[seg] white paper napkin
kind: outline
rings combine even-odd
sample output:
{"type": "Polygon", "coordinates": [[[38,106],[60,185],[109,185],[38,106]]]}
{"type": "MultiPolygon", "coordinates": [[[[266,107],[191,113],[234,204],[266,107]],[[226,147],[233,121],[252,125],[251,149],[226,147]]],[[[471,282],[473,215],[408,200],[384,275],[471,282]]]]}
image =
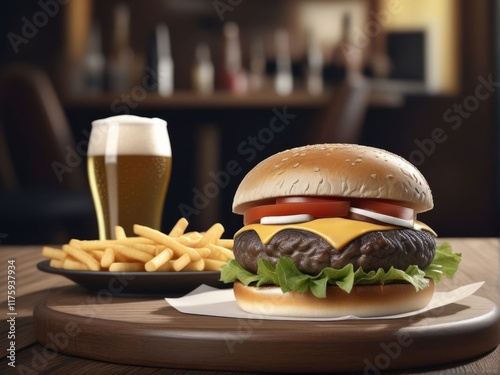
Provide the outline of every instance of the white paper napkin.
{"type": "Polygon", "coordinates": [[[199,315],[245,319],[289,320],[306,321],[331,321],[353,319],[393,319],[407,317],[423,313],[427,311],[457,302],[475,293],[485,282],[477,282],[477,283],[466,285],[450,291],[444,292],[435,292],[432,299],[426,307],[420,310],[401,314],[369,318],[363,318],[352,316],[348,316],[333,318],[316,318],[268,316],[248,313],[240,309],[234,297],[233,289],[219,289],[204,285],[202,285],[187,295],[179,298],[166,298],[166,301],[177,310],[183,313],[199,315]]]}

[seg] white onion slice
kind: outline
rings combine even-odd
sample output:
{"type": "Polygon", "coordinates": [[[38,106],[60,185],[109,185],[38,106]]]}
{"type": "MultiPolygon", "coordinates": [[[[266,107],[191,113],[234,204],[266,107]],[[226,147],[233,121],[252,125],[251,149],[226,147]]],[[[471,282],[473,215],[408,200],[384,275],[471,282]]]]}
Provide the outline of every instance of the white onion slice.
{"type": "Polygon", "coordinates": [[[415,227],[414,226],[414,220],[407,220],[391,216],[378,213],[371,211],[353,207],[350,207],[350,212],[371,218],[375,220],[383,222],[389,224],[411,228],[415,227]]]}
{"type": "Polygon", "coordinates": [[[261,218],[260,220],[260,224],[291,224],[305,222],[310,221],[314,219],[314,216],[307,214],[298,214],[294,215],[274,216],[266,216],[261,218]]]}

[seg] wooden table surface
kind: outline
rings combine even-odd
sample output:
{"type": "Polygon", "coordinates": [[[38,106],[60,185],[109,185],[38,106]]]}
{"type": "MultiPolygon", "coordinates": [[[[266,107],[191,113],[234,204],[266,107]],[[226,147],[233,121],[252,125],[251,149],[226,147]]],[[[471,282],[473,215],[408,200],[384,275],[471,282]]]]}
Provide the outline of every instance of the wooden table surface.
{"type": "MultiPolygon", "coordinates": [[[[0,312],[2,319],[0,334],[0,374],[164,374],[226,374],[230,372],[171,369],[134,366],[95,361],[52,351],[47,347],[37,343],[34,332],[33,311],[35,306],[61,288],[74,284],[62,276],[43,273],[35,267],[42,259],[40,246],[0,246],[0,312]],[[7,273],[10,260],[15,266],[15,290],[15,305],[10,304],[15,307],[15,331],[11,330],[9,310],[7,273]],[[13,341],[16,349],[15,368],[8,366],[12,359],[7,358],[10,341],[13,341]],[[15,338],[9,338],[9,334],[15,334],[15,338]]],[[[475,294],[487,298],[497,304],[499,299],[498,282],[499,264],[498,239],[490,238],[454,238],[441,240],[450,242],[456,252],[462,253],[463,260],[458,272],[453,280],[445,280],[437,286],[437,290],[447,290],[478,281],[485,281],[485,285],[475,294]]],[[[424,374],[500,374],[500,345],[494,350],[473,360],[435,368],[389,372],[393,374],[409,374],[413,373],[424,374]]]]}

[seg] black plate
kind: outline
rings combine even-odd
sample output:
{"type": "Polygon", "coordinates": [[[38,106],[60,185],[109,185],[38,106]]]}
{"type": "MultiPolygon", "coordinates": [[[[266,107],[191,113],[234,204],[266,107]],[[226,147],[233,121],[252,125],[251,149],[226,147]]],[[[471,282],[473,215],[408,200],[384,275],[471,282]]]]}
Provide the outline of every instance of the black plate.
{"type": "Polygon", "coordinates": [[[201,285],[204,284],[218,288],[231,288],[232,284],[223,283],[220,279],[220,272],[211,271],[189,272],[119,272],[97,271],[77,271],[67,270],[50,267],[50,259],[37,264],[38,269],[44,272],[61,275],[75,282],[93,293],[118,296],[156,296],[169,297],[187,294],[201,285]]]}

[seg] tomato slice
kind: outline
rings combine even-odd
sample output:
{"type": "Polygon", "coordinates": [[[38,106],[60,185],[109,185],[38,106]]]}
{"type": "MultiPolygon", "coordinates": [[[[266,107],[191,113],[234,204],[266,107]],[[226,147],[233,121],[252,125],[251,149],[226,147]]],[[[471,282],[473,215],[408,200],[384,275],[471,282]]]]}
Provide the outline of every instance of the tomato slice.
{"type": "Polygon", "coordinates": [[[293,196],[291,197],[281,197],[276,199],[276,204],[258,206],[248,209],[244,215],[244,225],[255,223],[259,223],[262,217],[271,216],[281,216],[303,214],[308,214],[317,218],[328,217],[345,217],[350,215],[349,210],[350,206],[405,220],[415,220],[415,214],[413,209],[402,205],[394,201],[365,199],[353,199],[352,201],[335,198],[293,196]]]}
{"type": "Polygon", "coordinates": [[[350,206],[349,201],[344,201],[326,200],[327,199],[314,202],[294,203],[283,203],[253,207],[247,210],[244,215],[244,225],[255,223],[259,223],[261,218],[267,216],[281,216],[303,214],[309,214],[317,218],[324,217],[339,217],[348,215],[350,206]]]}
{"type": "Polygon", "coordinates": [[[412,220],[416,217],[413,209],[408,207],[402,206],[394,202],[386,201],[375,200],[365,199],[360,199],[358,200],[353,200],[351,204],[353,207],[362,209],[390,216],[406,220],[412,220]]]}
{"type": "Polygon", "coordinates": [[[291,197],[281,197],[276,199],[276,203],[278,204],[289,203],[309,203],[330,202],[349,202],[349,200],[336,198],[318,197],[293,196],[289,196],[291,197]]]}

